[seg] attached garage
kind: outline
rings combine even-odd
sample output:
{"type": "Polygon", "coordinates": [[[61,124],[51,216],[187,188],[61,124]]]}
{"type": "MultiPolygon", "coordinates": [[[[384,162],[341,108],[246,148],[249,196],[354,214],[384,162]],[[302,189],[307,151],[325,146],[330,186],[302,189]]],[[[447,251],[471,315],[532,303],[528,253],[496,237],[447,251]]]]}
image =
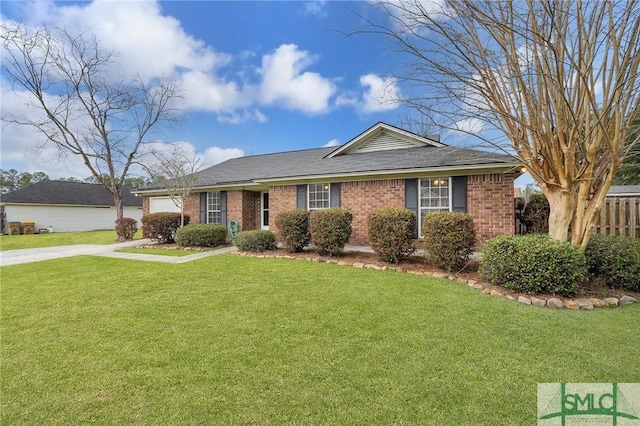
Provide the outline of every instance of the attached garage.
{"type": "MultiPolygon", "coordinates": [[[[7,224],[13,222],[35,222],[35,230],[53,228],[54,232],[66,232],[114,229],[117,213],[112,195],[101,185],[76,182],[56,181],[43,181],[15,191],[2,195],[0,202],[3,206],[5,215],[2,225],[2,232],[7,234],[8,228],[7,224]]],[[[123,191],[123,215],[137,220],[140,228],[142,213],[142,198],[133,196],[128,189],[123,191]]]]}
{"type": "Polygon", "coordinates": [[[180,213],[181,209],[177,206],[171,197],[165,196],[161,196],[157,197],[149,197],[149,213],[168,212],[175,212],[180,213]]]}

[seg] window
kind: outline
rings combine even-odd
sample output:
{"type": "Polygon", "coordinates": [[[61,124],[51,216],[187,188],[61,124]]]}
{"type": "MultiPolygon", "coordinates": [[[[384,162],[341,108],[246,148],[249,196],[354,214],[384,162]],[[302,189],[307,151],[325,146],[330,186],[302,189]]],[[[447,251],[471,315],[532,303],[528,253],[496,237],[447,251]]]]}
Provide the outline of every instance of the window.
{"type": "Polygon", "coordinates": [[[421,224],[428,213],[442,211],[451,211],[451,179],[448,177],[438,177],[436,178],[420,179],[419,185],[420,203],[419,213],[420,213],[419,222],[421,224]]]}
{"type": "Polygon", "coordinates": [[[311,210],[325,209],[330,207],[330,186],[327,182],[323,184],[308,184],[308,209],[311,210]]]}
{"type": "Polygon", "coordinates": [[[207,192],[207,223],[214,224],[221,224],[221,192],[207,192]]]}

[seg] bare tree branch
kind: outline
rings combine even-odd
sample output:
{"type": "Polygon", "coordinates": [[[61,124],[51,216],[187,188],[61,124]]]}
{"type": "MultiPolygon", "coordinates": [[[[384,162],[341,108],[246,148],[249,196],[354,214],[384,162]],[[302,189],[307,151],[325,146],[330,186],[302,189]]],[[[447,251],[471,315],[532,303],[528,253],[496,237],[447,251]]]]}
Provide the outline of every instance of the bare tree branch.
{"type": "Polygon", "coordinates": [[[408,58],[404,68],[396,72],[394,77],[414,87],[402,101],[429,118],[429,122],[446,130],[455,130],[480,138],[484,143],[515,155],[524,163],[551,204],[550,233],[553,239],[566,240],[570,233],[573,244],[585,247],[607,192],[622,161],[640,146],[640,136],[629,137],[632,125],[640,115],[640,5],[638,0],[618,1],[587,0],[583,1],[525,0],[521,1],[477,0],[449,0],[440,5],[415,0],[397,1],[379,1],[375,6],[383,10],[391,24],[380,24],[368,19],[369,31],[389,38],[399,52],[408,58]],[[496,137],[494,129],[506,138],[496,137]]]}
{"type": "Polygon", "coordinates": [[[61,155],[78,155],[95,178],[113,195],[118,219],[123,213],[121,190],[132,164],[139,155],[142,145],[153,141],[152,135],[164,126],[173,122],[179,113],[172,105],[172,101],[180,96],[176,83],[169,78],[146,83],[138,78],[117,78],[113,71],[118,66],[115,53],[102,48],[97,38],[88,32],[74,33],[61,29],[40,28],[32,30],[21,24],[8,23],[1,26],[2,53],[2,71],[12,80],[14,89],[28,94],[32,107],[41,112],[41,117],[36,119],[3,115],[2,119],[6,122],[35,128],[44,136],[44,145],[55,145],[61,155]]]}

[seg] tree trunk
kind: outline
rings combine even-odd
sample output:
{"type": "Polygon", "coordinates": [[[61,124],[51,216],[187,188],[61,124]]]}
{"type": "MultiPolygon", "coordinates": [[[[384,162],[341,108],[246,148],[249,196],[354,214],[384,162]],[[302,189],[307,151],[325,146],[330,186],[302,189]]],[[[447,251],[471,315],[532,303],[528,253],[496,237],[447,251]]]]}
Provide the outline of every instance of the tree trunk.
{"type": "Polygon", "coordinates": [[[550,208],[549,221],[549,235],[551,239],[559,241],[567,241],[569,236],[569,228],[571,224],[575,209],[575,196],[568,192],[564,192],[560,190],[551,191],[547,190],[545,194],[549,203],[550,208]]]}
{"type": "MultiPolygon", "coordinates": [[[[117,220],[123,218],[123,212],[122,197],[119,193],[118,195],[114,195],[114,201],[116,209],[117,216],[117,220]]],[[[118,239],[120,241],[125,241],[125,237],[123,236],[119,236],[118,239]]]]}

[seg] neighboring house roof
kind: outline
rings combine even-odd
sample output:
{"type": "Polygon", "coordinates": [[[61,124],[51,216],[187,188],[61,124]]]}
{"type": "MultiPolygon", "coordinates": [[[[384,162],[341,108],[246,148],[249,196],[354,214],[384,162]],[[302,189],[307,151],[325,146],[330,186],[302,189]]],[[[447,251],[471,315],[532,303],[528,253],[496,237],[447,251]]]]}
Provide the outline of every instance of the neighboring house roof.
{"type": "MultiPolygon", "coordinates": [[[[112,196],[102,185],[77,182],[59,181],[42,181],[0,196],[0,203],[7,204],[35,204],[58,205],[114,206],[115,204],[112,196]]],[[[123,206],[128,207],[142,207],[142,199],[133,195],[130,191],[130,188],[123,188],[122,195],[123,206]]]]}
{"type": "MultiPolygon", "coordinates": [[[[321,148],[242,157],[231,159],[196,173],[197,181],[195,188],[210,188],[229,186],[262,186],[272,183],[301,182],[323,179],[353,179],[361,177],[404,175],[426,172],[446,172],[483,169],[501,171],[517,167],[520,163],[511,156],[464,148],[451,147],[429,138],[424,138],[382,123],[378,123],[341,147],[321,148]]],[[[162,185],[150,185],[133,191],[137,193],[162,191],[162,185]]]]}
{"type": "Polygon", "coordinates": [[[640,196],[640,185],[614,185],[610,187],[610,188],[607,194],[609,196],[640,196]]]}

